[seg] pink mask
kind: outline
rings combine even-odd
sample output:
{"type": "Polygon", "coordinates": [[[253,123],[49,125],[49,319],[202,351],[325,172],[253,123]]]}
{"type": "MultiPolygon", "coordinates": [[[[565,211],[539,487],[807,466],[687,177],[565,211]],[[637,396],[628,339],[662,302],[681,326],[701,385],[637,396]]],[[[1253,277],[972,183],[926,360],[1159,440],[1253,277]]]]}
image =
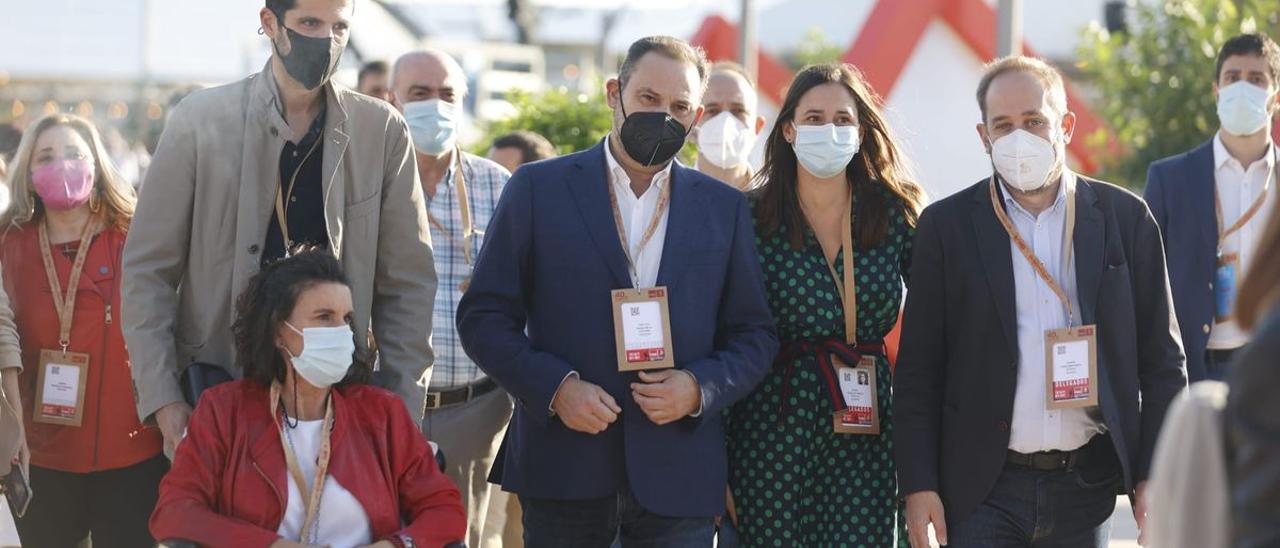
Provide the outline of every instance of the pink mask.
{"type": "Polygon", "coordinates": [[[93,189],[94,171],[93,163],[88,159],[55,161],[35,169],[32,173],[32,181],[36,191],[46,207],[56,210],[66,210],[75,208],[87,202],[93,189]]]}

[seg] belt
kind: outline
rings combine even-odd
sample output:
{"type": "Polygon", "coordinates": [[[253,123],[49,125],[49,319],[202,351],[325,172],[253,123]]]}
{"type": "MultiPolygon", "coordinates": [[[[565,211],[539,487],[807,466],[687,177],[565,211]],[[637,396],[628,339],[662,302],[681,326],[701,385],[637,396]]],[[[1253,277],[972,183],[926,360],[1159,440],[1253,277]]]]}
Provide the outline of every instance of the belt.
{"type": "Polygon", "coordinates": [[[1093,452],[1092,446],[1106,434],[1099,434],[1087,444],[1078,449],[1070,451],[1047,451],[1028,454],[1007,450],[1006,463],[1038,471],[1052,472],[1057,471],[1072,471],[1093,452]]]}
{"type": "Polygon", "coordinates": [[[497,383],[490,378],[486,378],[463,387],[435,392],[428,392],[425,396],[425,409],[430,410],[466,403],[475,398],[488,393],[497,388],[497,383]]]}
{"type": "Polygon", "coordinates": [[[779,415],[779,425],[785,420],[790,394],[790,377],[794,369],[795,360],[802,355],[814,355],[820,375],[832,404],[832,412],[843,410],[846,406],[838,382],[836,370],[831,358],[836,356],[848,366],[856,366],[863,356],[886,356],[885,346],[882,340],[854,345],[849,344],[839,338],[829,338],[816,341],[793,341],[785,344],[775,359],[774,365],[783,367],[782,391],[779,415]]]}
{"type": "Polygon", "coordinates": [[[1206,349],[1206,353],[1213,362],[1221,364],[1226,364],[1230,363],[1234,354],[1239,349],[1206,349]]]}

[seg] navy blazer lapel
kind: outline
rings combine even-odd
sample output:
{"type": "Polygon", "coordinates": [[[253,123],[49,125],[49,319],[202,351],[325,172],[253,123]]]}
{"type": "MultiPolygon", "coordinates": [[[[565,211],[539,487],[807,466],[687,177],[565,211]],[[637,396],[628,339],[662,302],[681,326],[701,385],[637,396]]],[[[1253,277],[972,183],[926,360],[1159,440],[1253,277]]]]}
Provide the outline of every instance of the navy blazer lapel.
{"type": "Polygon", "coordinates": [[[707,218],[704,198],[699,188],[702,184],[698,177],[692,177],[688,169],[677,163],[673,164],[669,183],[671,190],[668,220],[662,255],[657,278],[657,286],[669,286],[679,277],[687,263],[691,242],[694,241],[695,228],[700,227],[707,218]]]}
{"type": "Polygon", "coordinates": [[[1015,290],[1010,239],[1007,233],[995,215],[989,195],[990,177],[986,183],[977,186],[974,190],[974,207],[972,215],[978,250],[1012,359],[1010,366],[1016,366],[1018,353],[1016,322],[1015,290]]]}
{"type": "Polygon", "coordinates": [[[1216,266],[1216,261],[1218,234],[1216,209],[1213,205],[1216,199],[1216,169],[1214,155],[1214,140],[1211,139],[1189,153],[1191,169],[1186,172],[1188,193],[1186,197],[1196,214],[1192,222],[1198,225],[1198,232],[1201,236],[1196,248],[1201,266],[1207,272],[1211,272],[1216,266]]]}
{"type": "Polygon", "coordinates": [[[615,279],[615,286],[628,288],[632,286],[622,245],[618,233],[609,196],[607,166],[604,149],[605,141],[603,141],[577,157],[574,170],[569,171],[566,182],[586,226],[587,231],[615,279]]]}
{"type": "Polygon", "coordinates": [[[1073,253],[1077,283],[1077,295],[1080,307],[1079,320],[1082,324],[1096,323],[1097,319],[1095,313],[1102,272],[1105,267],[1106,243],[1106,218],[1098,204],[1098,196],[1089,180],[1076,176],[1076,223],[1073,238],[1073,253]]]}

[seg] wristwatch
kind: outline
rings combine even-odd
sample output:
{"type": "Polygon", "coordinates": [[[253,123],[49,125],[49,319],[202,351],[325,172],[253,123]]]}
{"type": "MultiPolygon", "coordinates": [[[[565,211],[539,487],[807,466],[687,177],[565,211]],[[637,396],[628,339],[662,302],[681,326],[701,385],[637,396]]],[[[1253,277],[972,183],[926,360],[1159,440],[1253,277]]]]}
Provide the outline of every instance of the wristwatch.
{"type": "Polygon", "coordinates": [[[390,537],[388,540],[398,548],[416,548],[416,545],[412,537],[404,534],[397,533],[390,537]]]}

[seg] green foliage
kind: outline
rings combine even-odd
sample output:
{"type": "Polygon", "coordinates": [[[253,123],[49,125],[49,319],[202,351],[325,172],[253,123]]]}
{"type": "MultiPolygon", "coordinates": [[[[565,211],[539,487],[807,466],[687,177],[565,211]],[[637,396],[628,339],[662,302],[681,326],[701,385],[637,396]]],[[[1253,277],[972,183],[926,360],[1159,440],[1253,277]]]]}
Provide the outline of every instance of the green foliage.
{"type": "Polygon", "coordinates": [[[518,112],[514,117],[490,123],[484,136],[476,145],[479,154],[485,154],[494,139],[511,131],[520,130],[532,131],[546,137],[556,148],[558,153],[563,154],[584,150],[596,144],[611,129],[612,113],[602,92],[589,94],[569,91],[565,87],[534,94],[514,91],[509,94],[508,99],[518,112]]]}
{"type": "Polygon", "coordinates": [[[838,61],[843,53],[842,47],[828,40],[819,27],[813,27],[807,31],[797,48],[789,57],[790,64],[795,71],[812,64],[830,63],[838,61]]]}
{"type": "Polygon", "coordinates": [[[1119,147],[1107,148],[1104,134],[1080,136],[1103,153],[1103,177],[1136,189],[1145,184],[1146,170],[1151,162],[1192,148],[1208,139],[1218,128],[1214,90],[1216,53],[1228,38],[1243,32],[1261,32],[1280,38],[1280,5],[1274,0],[1143,0],[1130,7],[1129,33],[1111,34],[1096,25],[1087,29],[1078,54],[1078,67],[1097,90],[1096,106],[1115,136],[1119,147]]]}
{"type": "MultiPolygon", "coordinates": [[[[535,93],[513,91],[507,97],[518,113],[513,117],[489,123],[482,138],[472,146],[472,152],[482,156],[487,154],[490,145],[498,137],[516,130],[532,131],[546,137],[561,155],[588,149],[598,143],[611,129],[613,114],[603,92],[577,93],[563,88],[535,93]]],[[[680,160],[690,166],[697,155],[691,138],[679,155],[680,160]]],[[[599,85],[597,89],[603,90],[605,86],[599,85]]]]}

